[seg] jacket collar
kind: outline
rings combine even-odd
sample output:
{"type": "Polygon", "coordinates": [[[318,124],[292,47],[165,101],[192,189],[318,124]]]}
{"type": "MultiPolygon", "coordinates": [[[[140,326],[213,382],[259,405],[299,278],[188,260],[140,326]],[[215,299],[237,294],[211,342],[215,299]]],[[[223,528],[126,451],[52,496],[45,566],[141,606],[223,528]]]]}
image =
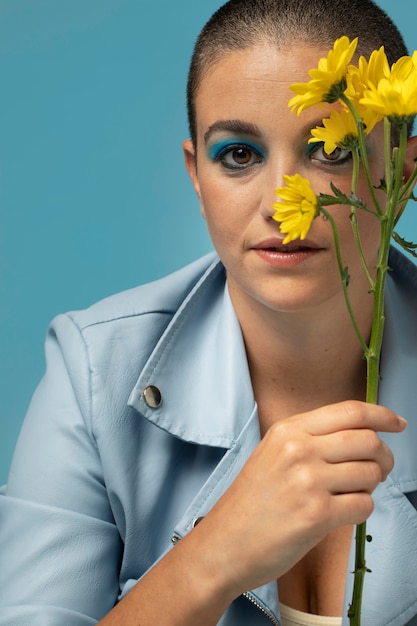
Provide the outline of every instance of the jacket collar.
{"type": "Polygon", "coordinates": [[[185,299],[160,339],[144,368],[129,398],[129,404],[157,426],[186,441],[204,445],[228,448],[233,446],[254,407],[254,401],[243,340],[239,324],[233,309],[225,282],[225,273],[220,261],[216,260],[210,266],[200,280],[185,299]],[[144,392],[151,384],[160,391],[162,400],[159,406],[152,408],[146,402],[144,392]]]}

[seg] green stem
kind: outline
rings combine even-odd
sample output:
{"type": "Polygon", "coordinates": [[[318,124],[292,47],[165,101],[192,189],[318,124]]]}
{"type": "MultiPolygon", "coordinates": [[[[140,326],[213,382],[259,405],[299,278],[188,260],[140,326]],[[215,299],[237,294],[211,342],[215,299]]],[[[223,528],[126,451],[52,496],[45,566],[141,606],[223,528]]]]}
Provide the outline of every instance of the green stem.
{"type": "Polygon", "coordinates": [[[385,174],[386,192],[388,197],[390,193],[392,185],[392,174],[393,176],[391,157],[391,124],[388,119],[389,118],[384,118],[384,136],[385,170],[385,174]]]}
{"type": "Polygon", "coordinates": [[[391,196],[395,199],[396,203],[394,210],[395,214],[393,220],[393,229],[394,229],[404,211],[412,193],[417,176],[417,163],[415,164],[414,169],[409,178],[406,184],[403,183],[403,174],[408,137],[406,125],[402,124],[400,127],[400,143],[399,148],[393,150],[393,159],[394,187],[391,196]]]}
{"type": "Polygon", "coordinates": [[[355,546],[356,544],[355,558],[354,585],[353,591],[352,602],[349,607],[348,614],[349,622],[351,626],[360,626],[360,620],[362,604],[363,588],[365,575],[368,570],[366,566],[365,556],[366,530],[366,522],[363,523],[356,526],[355,546]]]}
{"type": "Polygon", "coordinates": [[[351,213],[351,222],[355,241],[357,249],[358,250],[362,266],[370,286],[370,291],[374,291],[375,287],[375,282],[372,276],[367,263],[364,253],[361,241],[359,232],[357,215],[356,211],[356,207],[352,206],[351,213]]]}
{"type": "MultiPolygon", "coordinates": [[[[377,269],[374,294],[373,318],[369,346],[364,352],[367,363],[367,382],[366,401],[375,405],[378,401],[378,392],[380,376],[380,360],[385,319],[384,312],[384,297],[391,237],[396,219],[396,212],[402,189],[402,174],[404,162],[407,137],[405,128],[400,127],[400,145],[395,154],[394,167],[392,167],[390,146],[391,142],[390,125],[385,124],[385,159],[390,158],[386,168],[387,200],[386,209],[381,224],[380,248],[378,254],[377,269]]],[[[357,526],[355,544],[355,567],[352,600],[348,613],[349,622],[350,626],[361,626],[361,612],[364,578],[367,571],[365,556],[366,532],[366,522],[357,526]]]]}
{"type": "MultiPolygon", "coordinates": [[[[360,257],[365,274],[370,285],[371,291],[374,289],[374,281],[368,268],[364,254],[359,233],[357,215],[357,209],[355,205],[351,203],[351,222],[355,241],[360,257]]],[[[360,158],[358,149],[352,150],[352,160],[353,164],[352,171],[352,182],[351,186],[352,194],[356,195],[359,174],[360,158]]]]}
{"type": "Polygon", "coordinates": [[[359,168],[360,162],[359,151],[357,148],[354,150],[352,150],[352,160],[353,164],[352,173],[352,183],[351,187],[352,193],[356,194],[359,175],[359,168]]]}
{"type": "MultiPolygon", "coordinates": [[[[375,282],[373,315],[371,335],[369,345],[364,351],[367,364],[367,379],[366,402],[376,404],[378,399],[378,391],[380,375],[379,370],[385,317],[384,316],[384,304],[385,282],[388,269],[388,257],[390,246],[390,220],[381,222],[381,245],[378,257],[377,273],[375,282]]],[[[369,571],[366,566],[365,553],[366,531],[366,522],[356,526],[354,584],[351,604],[349,608],[348,615],[350,626],[361,626],[361,610],[365,572],[369,571]]]]}
{"type": "Polygon", "coordinates": [[[372,179],[368,159],[365,140],[365,136],[363,123],[356,109],[350,100],[343,93],[340,99],[348,108],[352,114],[355,120],[358,131],[359,149],[364,171],[369,189],[372,197],[373,203],[378,214],[381,215],[382,211],[377,197],[375,188],[372,179]]]}
{"type": "Polygon", "coordinates": [[[343,265],[341,254],[339,237],[336,224],[331,214],[321,206],[320,211],[330,223],[332,228],[334,238],[336,255],[339,272],[341,277],[344,296],[349,315],[351,319],[355,332],[364,351],[367,353],[368,347],[360,331],[355,318],[348,293],[348,289],[349,277],[346,269],[343,265]]]}

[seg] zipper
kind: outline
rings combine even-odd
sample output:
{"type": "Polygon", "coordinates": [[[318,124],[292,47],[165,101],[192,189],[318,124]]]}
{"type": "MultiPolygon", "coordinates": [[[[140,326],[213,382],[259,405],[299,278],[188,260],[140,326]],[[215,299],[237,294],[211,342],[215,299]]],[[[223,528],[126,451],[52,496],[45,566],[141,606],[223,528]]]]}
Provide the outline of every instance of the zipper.
{"type": "Polygon", "coordinates": [[[270,622],[276,626],[281,626],[281,622],[269,611],[261,604],[251,592],[246,592],[241,594],[264,615],[268,618],[270,622]]]}
{"type": "MultiPolygon", "coordinates": [[[[241,595],[245,598],[263,614],[275,626],[281,626],[281,622],[269,611],[261,604],[251,592],[246,592],[241,595]]],[[[174,546],[183,538],[175,532],[171,537],[171,541],[174,546]]]]}

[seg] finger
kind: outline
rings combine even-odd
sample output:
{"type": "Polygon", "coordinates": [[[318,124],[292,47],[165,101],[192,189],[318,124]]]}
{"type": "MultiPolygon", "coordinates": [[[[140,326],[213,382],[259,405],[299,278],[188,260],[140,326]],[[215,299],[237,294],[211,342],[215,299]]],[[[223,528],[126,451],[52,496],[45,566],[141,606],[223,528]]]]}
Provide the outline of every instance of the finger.
{"type": "Polygon", "coordinates": [[[328,518],[332,520],[332,525],[336,528],[343,525],[352,524],[359,524],[363,522],[372,514],[374,507],[374,503],[372,497],[369,493],[365,492],[347,493],[334,496],[331,501],[331,514],[328,518]]]}
{"type": "Polygon", "coordinates": [[[382,432],[400,432],[405,429],[407,423],[404,419],[386,407],[371,404],[354,400],[350,400],[319,408],[304,414],[297,415],[289,419],[295,422],[302,419],[306,429],[310,434],[319,436],[342,430],[355,429],[369,429],[382,432]]]}
{"type": "Polygon", "coordinates": [[[373,460],[380,464],[383,471],[391,471],[393,464],[393,456],[388,446],[383,442],[375,431],[367,429],[357,429],[355,430],[342,431],[322,436],[320,440],[316,439],[315,440],[322,450],[321,455],[324,460],[329,463],[341,463],[349,461],[360,461],[373,460]]]}
{"type": "Polygon", "coordinates": [[[352,462],[328,466],[327,486],[331,494],[335,495],[366,492],[370,495],[384,478],[383,472],[379,464],[373,461],[365,461],[361,462],[352,462]]]}

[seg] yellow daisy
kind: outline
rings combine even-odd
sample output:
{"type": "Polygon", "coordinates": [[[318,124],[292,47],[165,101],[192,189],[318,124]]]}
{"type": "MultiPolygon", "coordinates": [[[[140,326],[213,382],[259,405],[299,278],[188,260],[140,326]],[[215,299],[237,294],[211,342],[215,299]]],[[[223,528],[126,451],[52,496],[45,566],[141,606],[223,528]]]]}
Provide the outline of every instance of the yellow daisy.
{"type": "Polygon", "coordinates": [[[386,77],[389,79],[390,77],[395,78],[401,81],[407,81],[417,70],[413,57],[408,56],[404,56],[392,65],[391,72],[390,76],[386,77]]]}
{"type": "Polygon", "coordinates": [[[318,204],[317,197],[311,188],[309,181],[298,174],[293,175],[284,175],[284,181],[286,185],[277,189],[276,193],[282,200],[273,204],[275,211],[273,219],[279,222],[280,231],[286,235],[282,243],[286,244],[297,239],[305,239],[313,221],[318,213],[318,204]]]}
{"type": "Polygon", "coordinates": [[[398,122],[398,118],[407,119],[417,114],[417,69],[413,57],[404,57],[392,66],[391,72],[388,78],[382,78],[377,85],[365,90],[363,96],[360,100],[360,104],[381,115],[398,122]]]}
{"type": "Polygon", "coordinates": [[[296,95],[289,102],[289,107],[299,115],[305,109],[321,102],[327,102],[332,103],[337,101],[346,88],[346,75],[348,66],[356,49],[358,40],[356,37],[351,43],[348,37],[344,36],[335,41],[333,48],[326,57],[319,60],[318,67],[309,71],[308,74],[311,78],[310,82],[302,83],[295,83],[289,87],[296,95]]]}
{"type": "Polygon", "coordinates": [[[323,119],[323,126],[318,126],[311,131],[312,136],[309,140],[309,143],[320,142],[324,142],[324,150],[326,154],[330,154],[334,152],[336,148],[340,148],[349,150],[358,145],[358,129],[354,118],[350,111],[346,110],[332,110],[329,118],[323,119]]]}
{"type": "MultiPolygon", "coordinates": [[[[330,117],[322,120],[322,126],[318,126],[311,131],[312,136],[308,143],[323,142],[326,154],[331,154],[337,148],[341,148],[347,150],[351,150],[355,148],[359,145],[359,130],[354,117],[349,109],[343,108],[344,109],[331,111],[330,117]]],[[[382,119],[381,115],[368,108],[356,103],[356,110],[363,124],[364,134],[368,135],[377,123],[382,119]]]]}
{"type": "Polygon", "coordinates": [[[363,95],[364,90],[378,85],[379,81],[383,78],[388,78],[390,74],[390,67],[383,46],[378,50],[374,50],[370,56],[369,61],[363,56],[359,57],[358,66],[351,65],[348,67],[346,96],[354,103],[358,102],[363,95]]]}

